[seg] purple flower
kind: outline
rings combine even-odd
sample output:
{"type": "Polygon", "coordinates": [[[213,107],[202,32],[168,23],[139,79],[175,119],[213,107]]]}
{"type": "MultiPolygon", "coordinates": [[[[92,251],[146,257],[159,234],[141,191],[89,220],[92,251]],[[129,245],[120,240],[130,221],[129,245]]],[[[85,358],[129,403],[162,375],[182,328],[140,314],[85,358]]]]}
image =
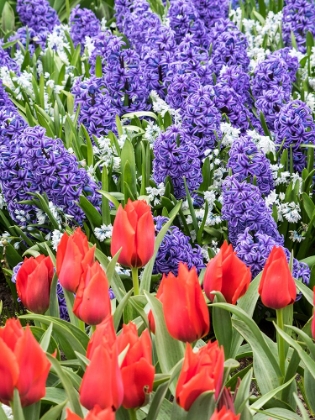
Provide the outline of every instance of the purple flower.
{"type": "Polygon", "coordinates": [[[244,232],[248,228],[251,233],[260,232],[272,237],[279,245],[283,245],[283,238],[278,231],[276,223],[273,218],[270,210],[266,205],[264,200],[261,195],[259,188],[245,181],[239,182],[236,176],[234,175],[226,178],[223,184],[223,197],[222,218],[228,222],[229,239],[233,246],[236,246],[238,236],[244,232]]]}
{"type": "Polygon", "coordinates": [[[250,97],[250,78],[248,74],[243,70],[241,66],[233,65],[228,65],[230,66],[225,66],[221,69],[219,77],[217,79],[217,83],[222,85],[226,85],[232,88],[242,97],[244,102],[249,104],[253,103],[250,97]]]}
{"type": "Polygon", "coordinates": [[[16,6],[17,12],[22,23],[26,25],[36,31],[40,31],[45,30],[52,32],[55,25],[61,25],[56,11],[52,8],[47,0],[17,0],[17,4],[16,6]]]}
{"type": "Polygon", "coordinates": [[[237,180],[241,182],[249,178],[250,182],[253,183],[255,176],[256,178],[257,185],[262,194],[268,195],[274,187],[273,178],[269,160],[266,157],[263,152],[258,150],[256,145],[249,136],[242,136],[234,141],[229,152],[228,168],[231,168],[233,174],[237,180]]]}
{"type": "Polygon", "coordinates": [[[234,23],[232,22],[227,18],[220,18],[214,22],[214,24],[209,31],[209,39],[210,43],[214,44],[214,43],[222,33],[234,32],[238,29],[234,23]]]}
{"type": "Polygon", "coordinates": [[[184,183],[184,177],[186,178],[187,186],[190,192],[197,190],[202,181],[199,156],[199,152],[196,146],[190,140],[190,138],[184,130],[175,126],[170,126],[167,130],[159,135],[154,144],[153,177],[154,181],[158,184],[165,181],[167,175],[171,178],[174,189],[174,194],[177,199],[185,197],[186,193],[184,183]]]}
{"type": "MultiPolygon", "coordinates": [[[[178,265],[180,261],[187,264],[190,270],[194,265],[199,273],[205,266],[203,259],[201,246],[197,245],[193,248],[189,241],[190,238],[183,233],[177,226],[171,226],[166,233],[160,246],[155,261],[153,271],[154,275],[159,273],[164,274],[171,272],[176,276],[178,273],[178,265]]],[[[156,224],[156,231],[159,232],[162,227],[168,220],[168,218],[159,216],[155,218],[156,224]]]]}
{"type": "Polygon", "coordinates": [[[200,86],[200,81],[198,76],[194,73],[185,73],[183,74],[175,74],[171,82],[168,87],[168,92],[166,96],[166,101],[172,108],[177,109],[182,107],[186,98],[191,94],[197,91],[200,86]]]}
{"type": "Polygon", "coordinates": [[[108,29],[107,31],[101,32],[93,38],[94,48],[89,59],[90,66],[90,73],[92,76],[95,75],[95,70],[96,60],[98,56],[101,58],[103,74],[104,74],[108,59],[112,55],[117,55],[125,44],[121,37],[116,36],[112,34],[108,29]]]}
{"type": "Polygon", "coordinates": [[[283,9],[282,26],[282,34],[285,45],[290,46],[291,44],[291,32],[293,32],[299,51],[306,53],[306,36],[309,31],[315,37],[315,5],[312,1],[302,0],[287,0],[285,5],[283,9]]]}
{"type": "Polygon", "coordinates": [[[81,43],[81,53],[84,49],[85,39],[86,36],[92,37],[97,36],[101,29],[100,21],[98,19],[95,15],[92,10],[84,8],[85,9],[81,9],[79,5],[72,9],[69,22],[70,24],[70,35],[73,41],[75,47],[81,43]]]}
{"type": "Polygon", "coordinates": [[[17,64],[10,56],[7,51],[2,48],[1,43],[0,44],[0,67],[6,67],[17,74],[21,73],[20,72],[19,66],[17,64]]]}
{"type": "Polygon", "coordinates": [[[94,135],[97,137],[106,136],[110,130],[116,132],[116,126],[115,117],[119,114],[119,110],[112,104],[111,98],[106,89],[104,78],[90,77],[92,78],[81,81],[81,78],[77,78],[73,86],[72,90],[75,100],[75,110],[80,105],[79,119],[79,123],[85,126],[90,136],[94,135]]]}
{"type": "Polygon", "coordinates": [[[290,55],[291,49],[287,47],[274,51],[271,55],[271,57],[276,56],[280,57],[285,61],[288,68],[288,72],[292,83],[294,83],[296,79],[296,73],[300,66],[298,58],[296,56],[290,55]]]}
{"type": "Polygon", "coordinates": [[[214,101],[215,94],[212,86],[202,86],[195,93],[191,93],[187,98],[184,104],[181,112],[183,117],[182,126],[191,137],[191,141],[196,145],[199,152],[199,156],[200,158],[204,157],[204,152],[208,149],[214,149],[217,142],[222,136],[220,128],[221,117],[220,113],[216,107],[214,101]]]}
{"type": "Polygon", "coordinates": [[[194,6],[199,13],[200,18],[203,20],[207,28],[212,28],[216,21],[220,19],[228,19],[229,4],[228,0],[219,1],[219,0],[194,0],[194,6]]]}
{"type": "Polygon", "coordinates": [[[270,130],[274,131],[274,123],[277,118],[282,107],[286,102],[286,96],[281,86],[280,87],[275,86],[270,89],[263,91],[262,95],[258,97],[255,103],[258,113],[262,112],[266,121],[267,126],[270,130]]]}
{"type": "MultiPolygon", "coordinates": [[[[10,42],[16,40],[20,42],[23,46],[23,47],[29,51],[31,56],[34,54],[35,50],[39,47],[43,50],[46,46],[46,42],[48,34],[47,30],[43,29],[40,31],[36,31],[29,27],[23,26],[16,31],[16,33],[9,37],[8,41],[10,42]]],[[[15,48],[20,49],[19,43],[15,43],[15,48]]]]}

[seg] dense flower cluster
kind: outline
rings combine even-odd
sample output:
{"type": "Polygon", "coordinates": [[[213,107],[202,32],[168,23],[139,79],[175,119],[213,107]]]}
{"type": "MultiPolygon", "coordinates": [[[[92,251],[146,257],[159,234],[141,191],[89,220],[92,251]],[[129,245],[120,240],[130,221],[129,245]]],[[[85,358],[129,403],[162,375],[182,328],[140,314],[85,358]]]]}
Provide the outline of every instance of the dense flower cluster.
{"type": "Polygon", "coordinates": [[[6,67],[10,70],[14,71],[15,73],[19,73],[19,68],[16,62],[10,56],[7,51],[3,49],[1,43],[0,46],[0,67],[6,67]]]}
{"type": "Polygon", "coordinates": [[[154,144],[153,178],[157,184],[164,182],[168,175],[173,183],[175,197],[179,199],[186,196],[184,181],[184,177],[186,178],[187,186],[190,192],[197,190],[202,180],[200,168],[199,152],[196,146],[191,142],[189,137],[184,130],[175,126],[171,126],[163,133],[159,135],[154,144]]]}
{"type": "Polygon", "coordinates": [[[22,23],[27,26],[38,32],[45,30],[52,31],[55,26],[60,24],[60,22],[56,12],[49,4],[48,0],[17,0],[17,6],[16,6],[19,17],[22,23]]]}
{"type": "MultiPolygon", "coordinates": [[[[189,269],[195,266],[199,273],[204,266],[201,247],[197,245],[193,248],[189,241],[189,237],[185,235],[177,226],[171,226],[166,233],[160,246],[154,264],[153,273],[167,274],[170,272],[177,276],[178,274],[178,264],[181,262],[186,263],[189,269]]],[[[168,220],[168,218],[159,216],[155,218],[156,227],[157,234],[168,220]]]]}
{"type": "Polygon", "coordinates": [[[80,6],[76,6],[71,12],[69,21],[70,25],[70,35],[76,48],[80,43],[81,47],[81,51],[83,51],[85,42],[85,37],[87,36],[92,37],[97,36],[100,31],[101,27],[100,22],[93,12],[89,9],[81,9],[80,6]]]}
{"type": "MultiPolygon", "coordinates": [[[[14,34],[9,37],[8,41],[19,41],[23,46],[23,47],[29,51],[32,57],[37,47],[40,47],[43,51],[44,47],[45,49],[48,32],[45,30],[38,32],[30,27],[24,26],[17,30],[14,34]]],[[[17,43],[15,48],[19,48],[19,44],[17,43]]]]}

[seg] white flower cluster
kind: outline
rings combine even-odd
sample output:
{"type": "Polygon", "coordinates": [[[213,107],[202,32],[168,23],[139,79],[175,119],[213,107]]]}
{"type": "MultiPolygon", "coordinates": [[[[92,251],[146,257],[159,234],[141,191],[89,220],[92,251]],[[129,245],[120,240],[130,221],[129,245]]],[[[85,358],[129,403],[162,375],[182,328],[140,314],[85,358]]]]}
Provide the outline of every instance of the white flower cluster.
{"type": "Polygon", "coordinates": [[[163,99],[161,99],[156,91],[151,91],[150,94],[153,104],[153,108],[154,112],[159,113],[160,113],[163,118],[167,111],[168,113],[169,111],[170,115],[174,118],[174,124],[176,125],[180,125],[181,123],[181,119],[180,110],[178,109],[176,110],[170,107],[169,106],[163,99]]]}
{"type": "Polygon", "coordinates": [[[69,60],[65,50],[70,51],[70,45],[66,36],[66,32],[69,32],[69,27],[66,25],[57,25],[59,26],[55,26],[53,32],[48,35],[47,40],[47,45],[49,49],[56,52],[61,60],[64,64],[69,65],[69,60]]]}
{"type": "Polygon", "coordinates": [[[294,223],[298,222],[301,218],[300,212],[301,210],[299,204],[294,202],[284,202],[285,198],[285,193],[277,194],[274,190],[265,198],[265,202],[268,207],[273,207],[271,206],[276,205],[278,217],[278,221],[282,221],[285,219],[290,223],[294,223]]]}
{"type": "Polygon", "coordinates": [[[148,193],[149,201],[154,204],[152,205],[156,205],[160,204],[160,200],[161,198],[165,193],[165,186],[163,182],[162,182],[156,187],[147,187],[146,189],[147,195],[148,193]]]}
{"type": "Polygon", "coordinates": [[[224,146],[230,146],[232,145],[234,140],[238,138],[240,134],[240,129],[238,128],[233,127],[230,123],[226,122],[222,122],[220,125],[220,126],[223,136],[221,144],[224,146]]]}
{"type": "Polygon", "coordinates": [[[106,238],[107,239],[108,239],[112,237],[112,232],[113,228],[112,224],[107,225],[103,224],[99,227],[101,228],[95,228],[94,231],[95,236],[100,242],[104,242],[106,238]]]}
{"type": "Polygon", "coordinates": [[[156,139],[159,135],[161,132],[161,130],[159,126],[152,121],[148,121],[148,124],[145,130],[145,134],[144,134],[143,138],[149,142],[151,150],[153,147],[153,145],[156,139]]]}
{"type": "Polygon", "coordinates": [[[260,150],[265,154],[270,153],[270,152],[275,155],[276,151],[275,143],[273,141],[269,136],[265,136],[261,135],[255,130],[247,130],[247,133],[252,139],[256,144],[259,150],[260,150]]]}
{"type": "Polygon", "coordinates": [[[98,140],[98,146],[93,145],[93,152],[95,156],[98,156],[100,165],[105,165],[108,169],[112,164],[113,168],[113,171],[117,172],[120,168],[121,159],[117,155],[117,153],[115,149],[112,145],[110,139],[107,137],[100,137],[98,140]]]}

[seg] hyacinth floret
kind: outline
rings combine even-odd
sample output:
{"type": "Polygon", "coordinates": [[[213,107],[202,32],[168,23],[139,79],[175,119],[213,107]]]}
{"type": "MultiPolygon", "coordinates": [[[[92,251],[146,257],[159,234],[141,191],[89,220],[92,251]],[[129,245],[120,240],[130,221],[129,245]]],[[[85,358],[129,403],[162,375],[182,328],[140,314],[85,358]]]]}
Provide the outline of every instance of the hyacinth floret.
{"type": "Polygon", "coordinates": [[[220,127],[221,117],[220,113],[216,107],[214,102],[215,94],[212,86],[201,86],[195,93],[191,93],[187,98],[184,104],[181,112],[182,116],[182,126],[187,132],[198,149],[200,158],[204,157],[204,152],[209,149],[214,149],[217,142],[222,136],[220,127]]]}
{"type": "Polygon", "coordinates": [[[209,42],[213,45],[220,35],[226,32],[233,32],[237,30],[236,26],[230,19],[226,18],[219,18],[219,19],[215,21],[214,25],[210,28],[208,36],[209,36],[209,42]]]}
{"type": "Polygon", "coordinates": [[[174,194],[177,200],[186,196],[184,181],[184,176],[190,193],[197,190],[202,181],[199,156],[199,152],[196,146],[192,143],[188,134],[183,129],[176,126],[170,126],[167,130],[159,135],[154,143],[153,178],[156,184],[163,183],[168,175],[171,178],[174,189],[174,194]]]}
{"type": "MultiPolygon", "coordinates": [[[[46,29],[44,29],[38,32],[27,26],[23,26],[17,30],[14,34],[10,36],[8,40],[9,42],[17,40],[23,45],[23,47],[29,51],[32,57],[37,47],[39,47],[43,50],[45,50],[48,33],[46,29]]],[[[19,49],[19,43],[15,44],[15,48],[19,49]]]]}
{"type": "Polygon", "coordinates": [[[93,37],[97,36],[101,29],[100,21],[95,15],[92,10],[84,8],[82,10],[79,5],[72,9],[69,20],[70,26],[70,35],[75,47],[81,43],[81,53],[84,49],[85,39],[86,36],[93,37]]]}
{"type": "Polygon", "coordinates": [[[92,78],[83,80],[81,78],[77,78],[74,83],[72,91],[75,101],[75,110],[80,105],[79,117],[78,121],[85,126],[90,136],[94,135],[97,137],[106,136],[110,130],[116,132],[116,128],[115,117],[119,114],[119,110],[112,104],[111,98],[105,87],[105,82],[104,78],[90,77],[92,78]]]}
{"type": "Polygon", "coordinates": [[[265,91],[270,90],[276,87],[280,88],[281,86],[286,101],[288,101],[290,97],[291,90],[292,84],[290,75],[288,71],[288,67],[285,60],[279,56],[272,56],[258,64],[254,72],[254,76],[252,82],[252,92],[255,98],[262,96],[265,91]]]}
{"type": "MultiPolygon", "coordinates": [[[[177,226],[170,226],[163,239],[158,251],[153,268],[153,274],[167,274],[171,272],[176,276],[178,273],[178,266],[180,262],[187,264],[188,268],[196,267],[198,274],[205,265],[203,261],[202,250],[199,245],[192,246],[189,241],[190,238],[183,233],[177,226]]],[[[162,227],[169,219],[165,217],[159,216],[155,218],[156,226],[156,232],[158,233],[162,227]]]]}
{"type": "Polygon", "coordinates": [[[282,34],[285,45],[290,46],[291,44],[291,32],[293,32],[297,44],[298,50],[305,54],[306,50],[306,36],[309,31],[315,37],[315,5],[313,1],[303,0],[287,0],[283,9],[282,26],[282,34]]]}
{"type": "MultiPolygon", "coordinates": [[[[237,255],[247,266],[251,268],[252,276],[254,278],[261,272],[270,253],[274,246],[279,246],[279,244],[271,237],[261,232],[258,232],[251,234],[248,228],[237,237],[237,245],[235,249],[237,255]]],[[[305,263],[301,262],[294,258],[293,259],[293,277],[302,281],[303,283],[308,284],[310,279],[310,269],[305,263]]],[[[290,262],[291,254],[289,250],[283,247],[288,263],[290,262]]]]}
{"type": "Polygon", "coordinates": [[[262,232],[272,237],[279,245],[283,245],[283,238],[278,231],[276,223],[272,216],[271,211],[266,205],[264,200],[258,187],[248,183],[245,181],[239,182],[236,176],[233,175],[226,178],[223,184],[223,196],[222,219],[228,221],[229,239],[233,246],[236,247],[238,235],[244,232],[247,227],[251,233],[262,232]]]}
{"type": "Polygon", "coordinates": [[[16,61],[12,59],[7,51],[2,48],[1,43],[0,46],[0,67],[6,67],[17,74],[21,73],[20,72],[19,66],[17,65],[16,61]]]}
{"type": "Polygon", "coordinates": [[[239,182],[243,181],[247,179],[253,184],[255,176],[257,185],[263,195],[268,195],[274,187],[273,178],[273,174],[271,169],[270,162],[262,151],[258,150],[256,145],[249,135],[239,137],[239,138],[234,141],[229,152],[229,158],[227,166],[232,169],[232,173],[239,182]]]}
{"type": "Polygon", "coordinates": [[[274,131],[274,123],[278,116],[281,109],[287,101],[285,100],[287,99],[282,87],[275,86],[270,89],[263,91],[262,95],[258,97],[255,103],[258,113],[262,112],[264,116],[267,125],[270,130],[274,131]]]}
{"type": "Polygon", "coordinates": [[[46,30],[52,32],[54,27],[61,24],[60,23],[57,13],[54,8],[52,8],[47,0],[17,0],[16,10],[22,23],[26,25],[36,31],[46,30]]]}
{"type": "Polygon", "coordinates": [[[225,84],[230,87],[241,96],[246,103],[251,103],[250,92],[250,78],[248,74],[243,70],[241,66],[235,65],[230,65],[226,66],[223,66],[217,79],[217,83],[223,85],[225,84]]]}
{"type": "Polygon", "coordinates": [[[195,73],[186,73],[182,74],[175,74],[171,82],[168,87],[168,91],[165,100],[172,108],[177,109],[182,107],[187,97],[191,94],[197,91],[200,86],[200,81],[198,75],[195,73]]]}
{"type": "Polygon", "coordinates": [[[284,148],[288,148],[292,147],[294,151],[299,150],[301,143],[315,144],[315,125],[310,108],[303,102],[299,100],[293,100],[282,107],[274,123],[275,137],[275,141],[278,146],[284,148]]]}
{"type": "Polygon", "coordinates": [[[103,74],[104,74],[108,59],[112,55],[116,56],[125,45],[125,43],[122,38],[114,35],[108,30],[97,33],[99,34],[93,37],[93,44],[94,48],[89,58],[90,68],[90,73],[92,76],[95,75],[95,71],[96,61],[97,57],[100,57],[102,65],[103,74]]]}
{"type": "Polygon", "coordinates": [[[198,12],[200,17],[204,22],[207,28],[212,28],[215,23],[220,19],[227,19],[229,11],[229,4],[228,0],[222,0],[224,1],[216,0],[194,0],[194,6],[198,12]]]}
{"type": "Polygon", "coordinates": [[[281,57],[286,63],[291,81],[291,83],[294,83],[296,79],[296,74],[300,66],[299,60],[296,56],[291,54],[292,50],[288,47],[287,47],[274,51],[271,55],[271,57],[276,56],[281,57]]]}

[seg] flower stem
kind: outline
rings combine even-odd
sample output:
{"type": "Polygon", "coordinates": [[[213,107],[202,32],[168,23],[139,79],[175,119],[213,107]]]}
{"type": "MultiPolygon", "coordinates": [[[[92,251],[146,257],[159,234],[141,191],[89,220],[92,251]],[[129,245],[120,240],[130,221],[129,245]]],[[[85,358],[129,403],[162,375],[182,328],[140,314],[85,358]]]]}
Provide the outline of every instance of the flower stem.
{"type": "MultiPolygon", "coordinates": [[[[280,370],[283,378],[284,380],[285,374],[285,343],[283,337],[278,334],[277,335],[277,340],[278,350],[279,360],[280,370]]],[[[277,311],[276,309],[277,324],[280,329],[284,331],[283,309],[278,309],[277,311]]]]}
{"type": "Polygon", "coordinates": [[[132,267],[131,272],[132,270],[132,278],[133,282],[134,294],[135,296],[140,294],[139,287],[138,267],[132,267]]]}
{"type": "Polygon", "coordinates": [[[128,409],[129,415],[130,420],[137,420],[136,410],[132,408],[133,409],[129,409],[129,411],[128,409]]]}

